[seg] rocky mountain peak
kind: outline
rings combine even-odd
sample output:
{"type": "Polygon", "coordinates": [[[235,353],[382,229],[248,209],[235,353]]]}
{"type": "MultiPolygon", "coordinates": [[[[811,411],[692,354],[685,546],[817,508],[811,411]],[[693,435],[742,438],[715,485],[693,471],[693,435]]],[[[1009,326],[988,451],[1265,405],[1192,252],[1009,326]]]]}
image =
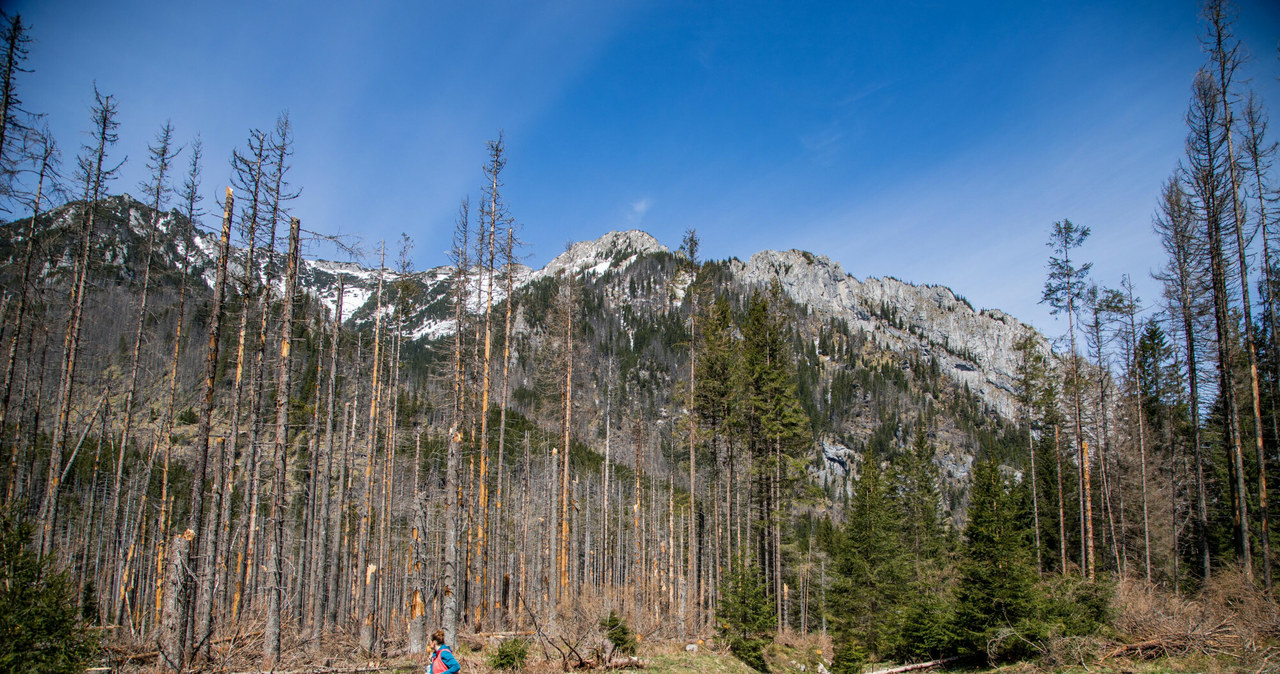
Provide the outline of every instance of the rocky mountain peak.
{"type": "Polygon", "coordinates": [[[624,267],[640,256],[661,253],[670,253],[670,249],[660,243],[651,235],[640,230],[610,231],[595,240],[576,242],[570,245],[567,250],[554,258],[541,271],[534,273],[535,278],[554,276],[567,270],[598,276],[609,270],[624,267]]]}

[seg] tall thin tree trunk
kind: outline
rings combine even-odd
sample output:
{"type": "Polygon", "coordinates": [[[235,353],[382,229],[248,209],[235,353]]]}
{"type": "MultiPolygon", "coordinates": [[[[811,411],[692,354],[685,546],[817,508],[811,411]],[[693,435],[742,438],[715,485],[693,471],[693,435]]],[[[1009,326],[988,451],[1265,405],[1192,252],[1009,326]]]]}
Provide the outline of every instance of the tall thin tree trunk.
{"type": "Polygon", "coordinates": [[[695,626],[701,618],[700,594],[695,594],[698,574],[697,563],[697,546],[695,493],[697,488],[696,475],[696,438],[697,428],[695,411],[696,362],[696,318],[698,309],[696,292],[691,286],[689,290],[690,300],[690,366],[688,388],[689,401],[688,405],[689,429],[689,486],[688,561],[687,582],[685,590],[693,609],[693,617],[695,626]]]}
{"type": "Polygon", "coordinates": [[[300,221],[291,217],[289,242],[277,382],[275,437],[273,451],[274,476],[269,524],[271,528],[268,605],[263,647],[264,663],[267,667],[274,666],[279,657],[281,640],[280,626],[284,586],[283,564],[284,548],[285,492],[287,488],[286,460],[289,402],[291,384],[290,356],[294,308],[299,260],[300,221]]]}
{"type": "Polygon", "coordinates": [[[568,567],[569,563],[569,478],[571,451],[572,398],[573,370],[573,316],[574,298],[573,275],[566,277],[565,299],[562,325],[565,353],[565,372],[563,392],[562,443],[560,494],[560,543],[558,560],[559,580],[557,592],[557,598],[562,601],[567,598],[569,587],[568,567]]]}
{"type": "MultiPolygon", "coordinates": [[[[52,140],[46,136],[41,138],[42,147],[35,198],[33,202],[31,217],[28,222],[23,258],[23,266],[20,280],[18,302],[5,369],[3,388],[3,397],[0,401],[0,448],[6,437],[4,430],[7,423],[22,328],[25,322],[28,305],[37,221],[40,215],[44,197],[45,182],[53,169],[51,162],[54,158],[52,140]]],[[[15,486],[18,480],[18,462],[20,443],[15,436],[10,452],[9,467],[5,491],[5,503],[11,503],[15,497],[15,486]]],[[[28,331],[29,339],[36,332],[33,325],[28,331]]],[[[0,134],[5,123],[0,119],[0,134]]],[[[0,140],[0,150],[4,146],[0,140]]]]}
{"type": "Polygon", "coordinates": [[[159,629],[158,667],[159,671],[172,671],[177,672],[183,669],[183,645],[182,610],[179,603],[182,583],[182,569],[193,534],[189,529],[183,534],[175,536],[169,549],[168,558],[162,583],[165,589],[159,629]]]}
{"type": "MultiPolygon", "coordinates": [[[[1273,360],[1280,357],[1280,334],[1277,330],[1274,289],[1273,267],[1269,244],[1270,230],[1267,191],[1263,181],[1266,170],[1263,165],[1264,161],[1269,162],[1275,146],[1266,146],[1263,140],[1266,124],[1265,118],[1251,95],[1245,109],[1245,121],[1247,165],[1255,180],[1258,228],[1263,243],[1262,266],[1264,278],[1263,289],[1266,322],[1270,338],[1273,360]]],[[[1260,528],[1259,537],[1262,548],[1264,586],[1269,594],[1272,589],[1272,562],[1271,557],[1266,455],[1260,440],[1255,447],[1257,452],[1260,528]]],[[[1280,417],[1276,408],[1276,382],[1272,379],[1271,416],[1273,431],[1272,438],[1280,437],[1280,417]]]]}
{"type": "Polygon", "coordinates": [[[1042,575],[1043,571],[1040,524],[1039,519],[1038,494],[1039,489],[1036,472],[1036,457],[1034,437],[1032,427],[1030,406],[1028,406],[1026,419],[1029,444],[1031,475],[1031,485],[1033,512],[1033,525],[1037,575],[1042,575]]]}
{"type": "Polygon", "coordinates": [[[320,649],[322,632],[325,625],[326,604],[336,601],[336,589],[328,582],[329,574],[325,572],[327,563],[329,569],[339,566],[335,555],[328,555],[331,481],[333,457],[333,442],[339,343],[341,332],[345,277],[339,275],[337,297],[332,329],[325,422],[324,451],[321,473],[317,481],[319,492],[319,501],[317,521],[318,527],[314,542],[313,556],[318,562],[313,569],[312,581],[316,596],[312,604],[310,644],[313,651],[320,649]]]}
{"type": "Polygon", "coordinates": [[[368,561],[368,555],[373,523],[373,479],[381,393],[380,389],[383,269],[385,265],[385,254],[380,267],[375,309],[375,325],[373,351],[373,361],[367,453],[365,467],[365,487],[359,539],[356,543],[359,547],[357,569],[363,579],[359,603],[359,637],[361,648],[369,652],[374,648],[376,636],[376,611],[375,580],[380,569],[368,561]]]}
{"type": "Polygon", "coordinates": [[[1060,573],[1065,574],[1067,570],[1067,540],[1065,534],[1065,510],[1063,480],[1063,468],[1059,425],[1055,423],[1054,428],[1054,436],[1055,456],[1057,468],[1057,492],[1059,537],[1060,573]]]}
{"type": "MultiPolygon", "coordinates": [[[[44,557],[52,552],[54,522],[56,517],[60,472],[66,436],[69,430],[75,370],[79,351],[80,330],[85,300],[85,296],[96,211],[97,192],[96,187],[92,192],[85,190],[92,197],[85,200],[87,212],[83,217],[81,248],[77,260],[69,314],[65,331],[62,375],[59,387],[59,410],[50,447],[50,454],[45,492],[39,514],[41,533],[40,556],[44,557]]],[[[100,149],[98,163],[101,174],[102,153],[100,149]]]]}

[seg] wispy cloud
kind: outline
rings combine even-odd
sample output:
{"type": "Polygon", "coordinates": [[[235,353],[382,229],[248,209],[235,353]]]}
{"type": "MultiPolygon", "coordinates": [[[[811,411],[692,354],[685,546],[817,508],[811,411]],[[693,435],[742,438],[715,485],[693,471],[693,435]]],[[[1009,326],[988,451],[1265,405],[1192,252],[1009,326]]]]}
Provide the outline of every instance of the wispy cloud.
{"type": "Polygon", "coordinates": [[[803,135],[798,139],[807,153],[821,166],[831,166],[840,155],[843,148],[844,133],[837,124],[832,124],[814,132],[803,135]]]}
{"type": "Polygon", "coordinates": [[[641,223],[652,205],[652,200],[649,196],[630,202],[626,217],[628,224],[637,225],[641,223]]]}

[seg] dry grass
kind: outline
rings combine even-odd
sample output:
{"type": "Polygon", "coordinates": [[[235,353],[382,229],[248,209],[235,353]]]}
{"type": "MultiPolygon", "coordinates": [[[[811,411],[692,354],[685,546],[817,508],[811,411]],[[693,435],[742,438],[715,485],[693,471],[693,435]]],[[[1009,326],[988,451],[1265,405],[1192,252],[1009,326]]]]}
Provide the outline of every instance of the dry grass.
{"type": "Polygon", "coordinates": [[[1197,596],[1180,597],[1138,581],[1123,580],[1117,584],[1115,604],[1118,610],[1114,623],[1118,636],[1117,642],[1110,644],[1101,659],[1118,658],[1130,661],[1158,659],[1165,663],[1196,663],[1190,671],[1280,671],[1275,645],[1280,639],[1280,607],[1237,569],[1224,569],[1216,574],[1197,596]]]}
{"type": "MultiPolygon", "coordinates": [[[[1180,597],[1138,581],[1122,580],[1117,583],[1114,600],[1113,638],[1058,639],[1047,646],[1039,663],[1018,663],[993,672],[1090,672],[1154,674],[1161,672],[1280,672],[1280,606],[1235,570],[1223,569],[1196,597],[1180,597]]],[[[547,674],[564,671],[564,663],[577,664],[574,651],[587,661],[599,658],[605,643],[598,621],[611,610],[619,612],[642,638],[639,652],[648,673],[707,672],[726,674],[748,674],[752,671],[706,636],[696,652],[686,652],[686,644],[698,641],[696,637],[681,639],[679,622],[639,618],[625,599],[587,593],[557,613],[554,619],[543,625],[541,638],[532,636],[526,673],[547,674]]],[[[377,666],[389,673],[422,672],[425,656],[407,656],[402,643],[388,643],[387,657],[371,658],[362,652],[351,632],[334,630],[325,635],[323,652],[310,652],[300,632],[285,625],[280,669],[347,668],[377,666]]],[[[766,649],[766,658],[775,672],[815,672],[818,663],[830,661],[830,638],[784,632],[766,649]]],[[[262,620],[256,616],[243,622],[239,637],[216,643],[211,665],[215,671],[256,671],[262,651],[262,620]]],[[[131,672],[154,671],[154,656],[125,661],[125,656],[144,654],[154,649],[152,644],[117,644],[112,646],[114,671],[131,672]]],[[[492,671],[485,664],[486,648],[473,651],[465,646],[468,636],[464,634],[457,652],[466,674],[492,671]]],[[[484,639],[469,637],[479,648],[484,639]]]]}

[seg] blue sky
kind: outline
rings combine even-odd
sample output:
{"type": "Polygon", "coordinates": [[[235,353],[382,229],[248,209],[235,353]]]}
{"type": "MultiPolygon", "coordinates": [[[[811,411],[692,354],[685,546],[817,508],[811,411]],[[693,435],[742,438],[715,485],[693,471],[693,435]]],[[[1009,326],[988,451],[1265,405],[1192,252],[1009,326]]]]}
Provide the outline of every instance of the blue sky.
{"type": "MultiPolygon", "coordinates": [[[[979,307],[1001,308],[1053,334],[1064,329],[1039,303],[1051,223],[1065,217],[1094,229],[1083,253],[1099,282],[1114,286],[1128,272],[1145,298],[1157,299],[1149,273],[1162,259],[1149,225],[1160,187],[1183,152],[1185,110],[1193,75],[1202,62],[1197,3],[1187,0],[1082,3],[830,2],[370,2],[358,6],[311,2],[5,2],[32,26],[31,70],[18,84],[27,109],[45,114],[70,163],[88,125],[93,83],[119,100],[121,127],[116,156],[130,158],[112,191],[131,191],[145,175],[146,144],[167,119],[183,141],[200,132],[205,144],[205,193],[210,211],[228,177],[231,149],[242,146],[250,128],[271,128],[278,112],[289,110],[297,134],[292,180],[304,192],[293,208],[308,229],[361,236],[367,248],[410,234],[418,268],[443,264],[459,199],[479,195],[486,142],[503,129],[507,142],[506,199],[528,242],[528,263],[539,267],[571,241],[594,238],[612,229],[642,228],[673,248],[686,228],[698,229],[705,257],[748,257],[757,250],[799,248],[830,256],[852,274],[947,285],[979,307]]],[[[1280,102],[1280,8],[1266,1],[1240,0],[1237,30],[1252,54],[1244,74],[1273,111],[1280,102]]]]}

